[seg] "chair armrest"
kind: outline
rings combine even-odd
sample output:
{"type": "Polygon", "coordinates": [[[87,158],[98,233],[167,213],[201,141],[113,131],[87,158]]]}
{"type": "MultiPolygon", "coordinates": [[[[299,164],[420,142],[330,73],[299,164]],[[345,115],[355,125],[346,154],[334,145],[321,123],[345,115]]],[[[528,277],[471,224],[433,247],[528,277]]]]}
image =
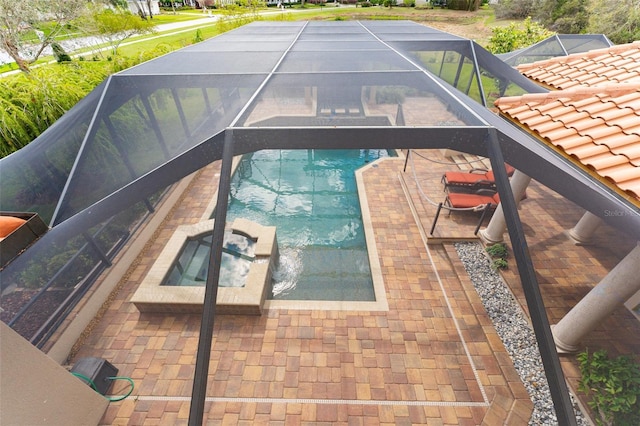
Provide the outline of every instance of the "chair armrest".
{"type": "Polygon", "coordinates": [[[478,190],[474,192],[474,194],[481,195],[492,196],[496,194],[497,192],[496,190],[492,189],[478,189],[478,190]]]}

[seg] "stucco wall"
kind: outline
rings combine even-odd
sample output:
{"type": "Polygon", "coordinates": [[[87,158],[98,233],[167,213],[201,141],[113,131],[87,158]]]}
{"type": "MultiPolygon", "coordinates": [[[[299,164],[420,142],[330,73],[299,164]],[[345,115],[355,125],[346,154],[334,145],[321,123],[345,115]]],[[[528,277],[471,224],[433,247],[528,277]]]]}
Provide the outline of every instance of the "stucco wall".
{"type": "Polygon", "coordinates": [[[104,413],[109,403],[107,399],[98,393],[16,333],[5,324],[0,321],[0,422],[1,426],[20,425],[97,425],[104,413]]]}

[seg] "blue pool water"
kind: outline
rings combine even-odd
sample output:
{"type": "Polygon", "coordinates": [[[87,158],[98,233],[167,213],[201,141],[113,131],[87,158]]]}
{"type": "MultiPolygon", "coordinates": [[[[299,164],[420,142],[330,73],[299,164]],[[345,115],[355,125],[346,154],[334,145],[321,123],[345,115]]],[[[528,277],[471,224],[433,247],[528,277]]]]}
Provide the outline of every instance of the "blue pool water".
{"type": "Polygon", "coordinates": [[[279,265],[275,273],[271,299],[290,300],[330,300],[375,301],[354,171],[369,162],[389,155],[386,150],[266,150],[244,156],[232,180],[227,222],[242,217],[266,226],[276,226],[280,257],[279,265]]]}

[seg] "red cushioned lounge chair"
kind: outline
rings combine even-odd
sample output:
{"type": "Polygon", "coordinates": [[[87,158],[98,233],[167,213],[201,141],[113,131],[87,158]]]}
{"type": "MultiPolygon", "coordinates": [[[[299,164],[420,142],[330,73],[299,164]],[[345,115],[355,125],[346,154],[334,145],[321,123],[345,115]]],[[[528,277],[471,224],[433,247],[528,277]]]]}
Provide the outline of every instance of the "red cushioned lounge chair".
{"type": "MultiPolygon", "coordinates": [[[[482,189],[490,189],[495,190],[495,180],[493,171],[488,171],[484,169],[472,169],[468,172],[458,171],[453,171],[445,172],[442,178],[445,190],[455,189],[459,191],[461,190],[470,192],[482,189]]],[[[507,175],[510,176],[515,172],[515,168],[505,163],[507,175]]]]}
{"type": "Polygon", "coordinates": [[[457,209],[471,209],[475,208],[479,211],[486,209],[495,209],[500,201],[498,193],[492,194],[486,194],[452,193],[448,193],[444,203],[446,206],[457,209]]]}
{"type": "Polygon", "coordinates": [[[469,193],[458,193],[452,192],[448,193],[443,203],[440,203],[436,212],[432,226],[431,225],[430,235],[433,235],[442,207],[448,209],[450,214],[452,210],[457,209],[475,210],[482,213],[474,233],[476,235],[487,214],[496,208],[500,201],[498,194],[491,191],[481,190],[480,193],[473,194],[469,193]]]}

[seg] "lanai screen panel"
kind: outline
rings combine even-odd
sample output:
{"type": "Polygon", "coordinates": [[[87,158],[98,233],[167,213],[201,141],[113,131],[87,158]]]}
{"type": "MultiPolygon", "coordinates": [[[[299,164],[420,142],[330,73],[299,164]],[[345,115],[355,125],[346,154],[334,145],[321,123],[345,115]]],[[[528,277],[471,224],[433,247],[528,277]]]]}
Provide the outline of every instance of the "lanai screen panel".
{"type": "Polygon", "coordinates": [[[597,49],[606,48],[614,45],[605,35],[599,34],[560,34],[552,36],[533,45],[516,51],[498,55],[504,62],[512,66],[520,65],[548,59],[553,57],[564,56],[576,53],[586,52],[597,49]]]}
{"type": "Polygon", "coordinates": [[[265,77],[265,75],[253,74],[240,78],[224,73],[219,75],[188,75],[184,76],[162,75],[147,76],[122,74],[112,78],[83,143],[83,149],[67,187],[54,221],[59,223],[121,188],[143,175],[161,166],[214,134],[221,132],[239,112],[265,77]]]}
{"type": "Polygon", "coordinates": [[[85,136],[82,152],[54,216],[55,223],[59,223],[164,164],[226,128],[246,105],[298,35],[301,24],[263,28],[248,28],[219,37],[150,61],[113,76],[106,87],[91,126],[85,136]]]}
{"type": "Polygon", "coordinates": [[[578,53],[583,52],[610,47],[614,45],[605,35],[601,34],[560,34],[558,37],[563,45],[568,54],[578,53]]]}
{"type": "Polygon", "coordinates": [[[92,92],[51,126],[38,138],[22,149],[0,160],[0,211],[29,212],[37,212],[46,224],[50,222],[76,159],[87,131],[90,126],[93,112],[99,103],[102,85],[92,92]]]}
{"type": "Polygon", "coordinates": [[[402,52],[406,52],[417,64],[442,79],[480,104],[491,107],[496,99],[502,96],[512,96],[542,91],[543,90],[475,43],[469,40],[451,40],[438,38],[430,40],[389,40],[390,45],[402,52]]]}
{"type": "Polygon", "coordinates": [[[441,37],[443,33],[413,24],[354,22],[344,23],[310,22],[302,29],[296,42],[275,70],[268,82],[240,120],[238,125],[263,127],[374,126],[449,126],[482,125],[481,121],[471,115],[441,84],[425,74],[423,69],[408,56],[383,40],[406,35],[430,37],[434,35],[441,37]]]}

